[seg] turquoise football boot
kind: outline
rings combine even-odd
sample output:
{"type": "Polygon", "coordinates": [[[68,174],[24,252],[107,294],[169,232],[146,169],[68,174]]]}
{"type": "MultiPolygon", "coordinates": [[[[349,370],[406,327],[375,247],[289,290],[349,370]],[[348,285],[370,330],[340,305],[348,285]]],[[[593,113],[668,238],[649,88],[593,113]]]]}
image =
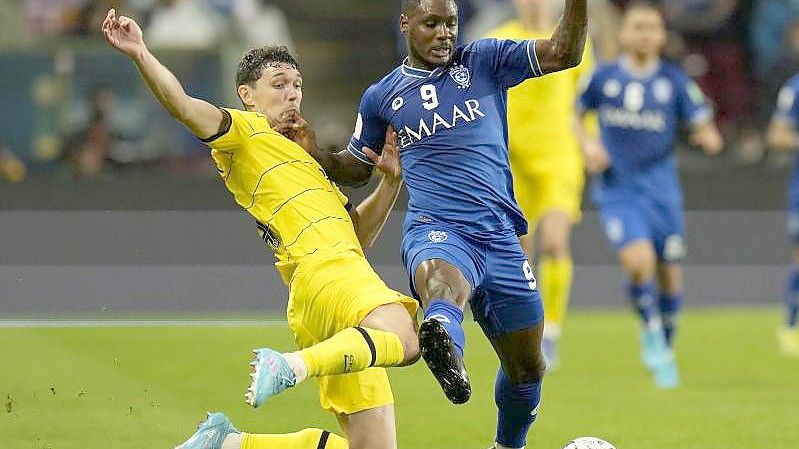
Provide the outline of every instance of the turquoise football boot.
{"type": "Polygon", "coordinates": [[[226,436],[232,433],[242,433],[234,428],[229,418],[221,413],[209,413],[206,420],[199,425],[197,430],[190,438],[174,449],[221,449],[222,444],[226,436]]]}
{"type": "Polygon", "coordinates": [[[294,373],[284,356],[278,352],[267,348],[263,348],[254,351],[255,355],[255,359],[250,365],[254,367],[254,371],[250,374],[252,381],[245,396],[247,403],[255,408],[259,407],[269,398],[282,392],[296,384],[296,378],[294,373]]]}
{"type": "Polygon", "coordinates": [[[667,350],[664,356],[654,368],[654,379],[657,387],[663,389],[672,389],[678,387],[680,384],[680,378],[675,356],[671,350],[667,350]]]}
{"type": "Polygon", "coordinates": [[[653,371],[662,363],[669,353],[665,339],[665,335],[661,326],[645,326],[641,331],[641,359],[646,368],[653,371]]]}

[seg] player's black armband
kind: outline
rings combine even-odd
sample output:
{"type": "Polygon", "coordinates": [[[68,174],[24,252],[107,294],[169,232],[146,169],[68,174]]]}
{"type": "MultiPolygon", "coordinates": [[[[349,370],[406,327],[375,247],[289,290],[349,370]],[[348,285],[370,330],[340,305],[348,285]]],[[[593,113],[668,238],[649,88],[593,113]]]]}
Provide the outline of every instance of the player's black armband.
{"type": "Polygon", "coordinates": [[[219,129],[217,133],[207,138],[199,139],[204,143],[209,143],[221,137],[229,132],[232,125],[232,118],[230,114],[227,110],[220,108],[220,110],[223,114],[223,118],[220,124],[219,129]]]}

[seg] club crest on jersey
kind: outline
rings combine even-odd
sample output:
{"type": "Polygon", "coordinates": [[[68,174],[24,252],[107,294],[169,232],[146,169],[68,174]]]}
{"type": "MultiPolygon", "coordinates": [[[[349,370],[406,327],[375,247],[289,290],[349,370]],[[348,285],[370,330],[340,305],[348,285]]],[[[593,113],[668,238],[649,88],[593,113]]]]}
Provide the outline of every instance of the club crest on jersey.
{"type": "Polygon", "coordinates": [[[404,105],[404,100],[402,97],[398,97],[393,100],[393,101],[391,105],[392,110],[397,111],[404,105]]]}
{"type": "Polygon", "coordinates": [[[441,243],[447,240],[448,235],[445,231],[435,230],[429,232],[428,237],[431,242],[436,243],[441,243]]]}
{"type": "Polygon", "coordinates": [[[449,73],[451,78],[458,84],[458,89],[467,89],[470,85],[470,78],[471,78],[469,70],[464,66],[459,64],[451,68],[449,73]]]}

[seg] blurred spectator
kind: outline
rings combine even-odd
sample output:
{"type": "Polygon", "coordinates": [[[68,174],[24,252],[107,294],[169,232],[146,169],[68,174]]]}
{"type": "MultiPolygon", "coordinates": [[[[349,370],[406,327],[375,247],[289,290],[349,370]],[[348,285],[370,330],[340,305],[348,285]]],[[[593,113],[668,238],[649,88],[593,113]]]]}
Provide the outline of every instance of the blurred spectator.
{"type": "Polygon", "coordinates": [[[778,63],[784,55],[786,30],[791,23],[799,19],[799,0],[759,0],[756,4],[753,14],[750,30],[755,66],[755,73],[761,76],[769,73],[778,63]]]}
{"type": "Polygon", "coordinates": [[[73,35],[87,35],[96,33],[108,9],[112,7],[130,9],[132,14],[137,10],[129,6],[152,0],[19,0],[13,3],[24,6],[24,14],[28,31],[37,36],[43,37],[73,35]]]}
{"type": "MultiPolygon", "coordinates": [[[[621,17],[619,8],[609,0],[588,0],[589,27],[589,31],[594,47],[594,55],[601,61],[610,61],[616,59],[619,55],[619,42],[618,33],[621,17]]],[[[565,4],[562,2],[558,2],[558,15],[562,14],[565,4]]]]}
{"type": "Polygon", "coordinates": [[[619,54],[618,29],[619,29],[620,17],[619,9],[610,0],[588,0],[589,26],[589,31],[594,44],[594,51],[599,61],[607,61],[614,60],[619,54]]]}
{"type": "Polygon", "coordinates": [[[693,76],[715,104],[717,118],[721,127],[726,130],[728,134],[736,130],[738,125],[748,119],[752,111],[753,90],[748,70],[747,57],[744,45],[745,35],[742,31],[746,22],[747,5],[745,1],[732,0],[660,0],[668,25],[682,35],[689,53],[684,62],[686,70],[693,76]]]}
{"type": "Polygon", "coordinates": [[[284,45],[293,51],[294,45],[289,30],[288,22],[285,15],[281,9],[275,5],[257,0],[208,0],[214,3],[225,3],[230,5],[231,9],[230,13],[242,41],[246,42],[250,47],[266,45],[284,45]]]}
{"type": "Polygon", "coordinates": [[[251,46],[272,45],[284,45],[292,49],[293,43],[289,31],[288,23],[284,13],[280,8],[273,4],[259,0],[206,0],[209,6],[232,23],[231,34],[228,38],[243,40],[251,46]]]}
{"type": "Polygon", "coordinates": [[[469,16],[465,17],[461,29],[465,43],[471,42],[484,36],[501,24],[515,17],[515,10],[510,0],[471,0],[470,5],[472,9],[469,16]]]}
{"type": "Polygon", "coordinates": [[[97,86],[90,95],[89,104],[89,113],[88,122],[65,140],[62,158],[67,162],[75,177],[82,178],[97,176],[111,167],[112,163],[111,156],[112,148],[120,143],[119,137],[112,128],[109,117],[113,107],[114,95],[110,88],[106,86],[97,86]]]}
{"type": "Polygon", "coordinates": [[[77,21],[78,11],[84,2],[84,0],[26,0],[25,5],[25,13],[28,27],[35,35],[53,36],[65,34],[71,31],[77,21]]]}
{"type": "Polygon", "coordinates": [[[7,44],[25,41],[29,36],[29,31],[27,26],[25,26],[25,11],[24,4],[18,0],[0,0],[0,44],[7,44]]]}
{"type": "Polygon", "coordinates": [[[24,180],[27,173],[27,169],[24,163],[12,152],[0,143],[0,180],[6,180],[15,183],[21,182],[24,180]]]}
{"type": "MultiPolygon", "coordinates": [[[[796,19],[784,28],[784,36],[781,42],[783,43],[779,59],[772,62],[772,63],[763,74],[761,78],[761,95],[759,103],[766,110],[764,113],[768,115],[774,108],[778,92],[787,80],[797,73],[799,73],[799,20],[796,19]]],[[[768,120],[767,115],[762,123],[764,126],[768,120]]]]}
{"type": "Polygon", "coordinates": [[[65,106],[67,102],[67,82],[65,77],[57,74],[48,74],[36,78],[32,84],[31,95],[35,109],[32,148],[33,159],[38,162],[49,162],[55,160],[60,154],[59,142],[64,128],[65,106]]]}
{"type": "Polygon", "coordinates": [[[96,34],[97,30],[104,19],[109,9],[113,7],[116,8],[120,7],[121,0],[87,0],[79,9],[73,29],[74,34],[83,35],[89,35],[96,34]]]}
{"type": "Polygon", "coordinates": [[[732,18],[738,8],[739,0],[661,0],[660,3],[664,12],[666,19],[670,26],[687,35],[694,36],[699,35],[718,38],[719,30],[731,30],[737,37],[738,33],[730,29],[732,18]]]}
{"type": "Polygon", "coordinates": [[[150,45],[154,48],[187,49],[207,49],[216,45],[225,35],[228,31],[228,25],[225,17],[205,0],[160,0],[158,6],[153,10],[150,22],[145,28],[144,33],[150,45]]]}
{"type": "MultiPolygon", "coordinates": [[[[759,130],[766,129],[771,118],[780,90],[787,80],[799,72],[799,20],[795,20],[782,29],[785,35],[781,41],[780,55],[778,59],[772,61],[771,66],[761,69],[759,78],[756,113],[753,120],[753,128],[759,130]]],[[[792,159],[790,153],[777,151],[769,154],[769,162],[776,165],[790,165],[792,159]]],[[[758,132],[761,153],[756,160],[758,161],[762,158],[765,147],[758,132]]],[[[741,148],[746,149],[747,140],[741,140],[741,148]]]]}

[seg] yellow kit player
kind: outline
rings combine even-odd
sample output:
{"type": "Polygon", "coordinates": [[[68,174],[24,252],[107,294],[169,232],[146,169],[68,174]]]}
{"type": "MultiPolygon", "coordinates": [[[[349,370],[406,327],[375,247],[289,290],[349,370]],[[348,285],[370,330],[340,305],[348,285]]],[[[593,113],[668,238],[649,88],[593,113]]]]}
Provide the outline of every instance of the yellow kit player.
{"type": "Polygon", "coordinates": [[[419,351],[415,323],[416,301],[386,287],[363,255],[362,245],[371,245],[383,226],[402,183],[395,133],[389,131],[381,156],[364,147],[365,151],[384,174],[378,188],[358,206],[353,208],[312,156],[278,131],[288,134],[307,125],[299,114],[302,97],[302,81],[297,62],[283,46],[253,49],[242,58],[237,71],[237,91],[245,110],[219,108],[186,94],[178,79],[148,51],[138,23],[110,10],[101,28],[107,42],[131,58],[156,98],[180,122],[209,145],[220,174],[238,204],[256,219],[260,234],[276,254],[276,267],[289,289],[288,322],[301,351],[283,354],[267,349],[257,350],[247,402],[257,408],[268,398],[312,376],[318,379],[322,407],[335,413],[345,431],[347,439],[316,428],[285,435],[260,435],[240,433],[222,413],[213,413],[180,448],[184,449],[361,448],[396,448],[393,397],[384,367],[409,365],[418,359],[419,351]]]}
{"type": "MultiPolygon", "coordinates": [[[[571,226],[581,219],[580,207],[584,182],[583,165],[579,145],[572,130],[575,101],[579,93],[579,83],[594,69],[590,40],[586,45],[581,64],[577,67],[524,82],[508,91],[508,118],[510,157],[516,199],[530,226],[530,233],[522,238],[522,245],[530,260],[534,259],[536,232],[539,236],[541,254],[538,279],[544,301],[545,325],[542,347],[549,371],[558,365],[557,343],[569,300],[573,269],[570,247],[571,226]]],[[[514,0],[518,17],[490,32],[489,37],[518,40],[550,37],[557,23],[559,0],[514,0]]]]}

